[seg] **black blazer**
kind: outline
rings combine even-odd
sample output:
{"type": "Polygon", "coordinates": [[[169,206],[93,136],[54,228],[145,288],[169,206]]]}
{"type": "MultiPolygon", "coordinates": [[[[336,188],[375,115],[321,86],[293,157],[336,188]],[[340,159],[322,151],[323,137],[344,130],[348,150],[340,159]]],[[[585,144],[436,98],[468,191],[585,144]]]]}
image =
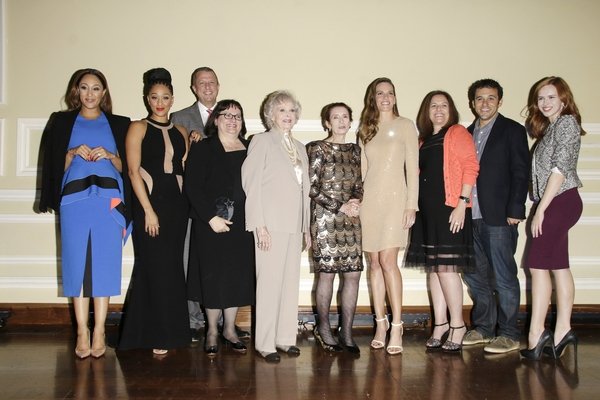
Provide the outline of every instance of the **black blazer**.
{"type": "MultiPolygon", "coordinates": [[[[59,213],[61,194],[61,186],[64,173],[65,157],[75,121],[80,110],[55,112],[51,115],[44,130],[40,146],[40,151],[42,155],[42,165],[41,192],[39,206],[40,212],[47,212],[49,208],[59,213]]],[[[121,174],[124,183],[125,215],[128,224],[131,220],[130,204],[131,194],[125,152],[125,138],[130,122],[128,117],[109,114],[105,114],[111,128],[122,163],[122,170],[121,174]]]]}
{"type": "MultiPolygon", "coordinates": [[[[477,195],[483,219],[487,225],[502,226],[507,225],[507,218],[525,219],[525,203],[528,189],[530,162],[528,142],[525,128],[520,124],[499,114],[493,126],[480,159],[480,168],[477,180],[477,195]]],[[[468,127],[468,131],[473,134],[475,122],[468,127]]]]}
{"type": "MultiPolygon", "coordinates": [[[[237,181],[241,186],[241,170],[234,171],[232,166],[226,157],[226,153],[217,135],[192,144],[186,162],[184,182],[184,190],[189,200],[191,218],[207,223],[216,215],[214,201],[217,197],[224,196],[232,197],[234,189],[233,185],[237,181]],[[201,186],[197,182],[202,182],[201,186]]],[[[247,149],[249,142],[241,138],[242,142],[247,149]]]]}

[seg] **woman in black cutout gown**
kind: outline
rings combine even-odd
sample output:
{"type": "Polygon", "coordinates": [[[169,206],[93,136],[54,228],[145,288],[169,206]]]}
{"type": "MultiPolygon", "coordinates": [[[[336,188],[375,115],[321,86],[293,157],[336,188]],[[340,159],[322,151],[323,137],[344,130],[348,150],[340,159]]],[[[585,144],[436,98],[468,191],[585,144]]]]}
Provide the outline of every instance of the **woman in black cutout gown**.
{"type": "Polygon", "coordinates": [[[135,195],[133,205],[133,238],[135,262],[125,306],[119,348],[123,350],[137,348],[152,348],[155,355],[165,354],[169,349],[189,346],[190,338],[185,277],[183,267],[183,252],[188,214],[188,205],[182,190],[184,163],[189,145],[186,130],[169,122],[168,114],[173,102],[173,90],[169,72],[161,68],[157,68],[144,73],[144,93],[150,116],[144,120],[132,123],[126,139],[130,175],[135,195]]]}

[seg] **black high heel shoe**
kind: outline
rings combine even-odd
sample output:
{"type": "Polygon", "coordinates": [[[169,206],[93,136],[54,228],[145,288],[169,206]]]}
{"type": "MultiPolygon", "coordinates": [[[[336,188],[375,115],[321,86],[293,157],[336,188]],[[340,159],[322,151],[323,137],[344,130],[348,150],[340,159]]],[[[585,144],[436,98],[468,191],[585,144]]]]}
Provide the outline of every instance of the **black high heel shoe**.
{"type": "Polygon", "coordinates": [[[553,357],[554,359],[558,359],[563,356],[567,346],[572,343],[574,347],[574,353],[576,357],[577,351],[578,339],[573,330],[569,330],[566,335],[562,338],[560,342],[551,349],[546,347],[543,351],[546,355],[553,357]]]}
{"type": "Polygon", "coordinates": [[[449,326],[449,334],[447,339],[442,346],[442,350],[446,352],[458,352],[462,351],[462,337],[460,342],[454,342],[454,331],[461,329],[465,329],[465,334],[467,330],[466,325],[461,325],[463,326],[455,327],[449,326]]]}
{"type": "Polygon", "coordinates": [[[313,330],[313,334],[315,338],[320,345],[325,351],[332,352],[342,352],[343,348],[338,344],[330,344],[326,343],[320,334],[318,325],[316,325],[313,330]]]}
{"type": "Polygon", "coordinates": [[[247,346],[242,342],[238,339],[238,341],[237,342],[233,342],[222,336],[222,339],[225,344],[231,347],[233,351],[243,354],[247,353],[247,346]]]}
{"type": "Polygon", "coordinates": [[[553,342],[553,337],[552,332],[546,329],[543,332],[538,340],[538,342],[534,348],[530,349],[526,349],[520,350],[520,355],[524,358],[531,360],[536,360],[536,361],[540,359],[544,348],[549,345],[551,348],[551,352],[554,358],[556,358],[555,350],[553,342]]]}
{"type": "Polygon", "coordinates": [[[209,345],[211,346],[205,345],[204,350],[208,357],[214,357],[217,355],[218,351],[218,346],[216,345],[209,345]]]}
{"type": "Polygon", "coordinates": [[[341,327],[338,327],[338,336],[341,346],[351,353],[351,354],[358,355],[360,354],[360,349],[353,340],[348,341],[344,335],[342,334],[341,327]],[[352,343],[350,345],[346,344],[348,343],[352,343]]]}
{"type": "Polygon", "coordinates": [[[215,339],[214,344],[209,344],[209,336],[208,333],[205,337],[204,350],[208,357],[212,357],[211,358],[216,356],[218,352],[218,347],[217,340],[216,336],[215,339]]]}
{"type": "MultiPolygon", "coordinates": [[[[437,349],[441,348],[445,339],[448,336],[450,329],[449,327],[442,335],[439,339],[433,337],[433,335],[427,340],[425,345],[427,349],[437,349]]],[[[434,324],[434,328],[442,326],[449,325],[449,324],[448,320],[447,322],[440,324],[434,324]]]]}

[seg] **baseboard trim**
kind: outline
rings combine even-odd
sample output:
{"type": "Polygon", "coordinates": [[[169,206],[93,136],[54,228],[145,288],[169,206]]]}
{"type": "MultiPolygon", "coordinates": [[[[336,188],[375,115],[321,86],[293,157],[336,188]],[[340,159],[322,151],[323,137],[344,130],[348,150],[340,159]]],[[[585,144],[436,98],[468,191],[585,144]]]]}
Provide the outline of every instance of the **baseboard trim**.
{"type": "MultiPolygon", "coordinates": [[[[72,325],[74,320],[72,305],[68,304],[22,303],[0,303],[0,316],[3,320],[3,324],[23,326],[24,325],[72,325]]],[[[429,306],[404,306],[403,311],[403,319],[406,324],[413,326],[429,326],[431,318],[431,310],[429,306]]],[[[600,304],[592,304],[588,305],[575,305],[573,309],[573,323],[600,324],[600,304]]],[[[373,326],[372,311],[371,306],[359,306],[356,313],[355,326],[373,326]]],[[[298,311],[299,325],[313,325],[315,309],[311,306],[299,306],[298,311]]],[[[243,327],[250,327],[252,319],[252,307],[241,307],[238,313],[237,324],[243,327]]],[[[108,323],[118,324],[122,313],[122,304],[109,305],[109,314],[108,323]]],[[[523,322],[527,319],[528,311],[526,306],[522,304],[519,316],[519,321],[523,322]]],[[[337,324],[337,309],[332,307],[332,325],[337,324]]],[[[463,313],[466,321],[469,321],[470,306],[465,306],[463,313]]],[[[549,319],[553,316],[552,310],[550,310],[549,319]]]]}

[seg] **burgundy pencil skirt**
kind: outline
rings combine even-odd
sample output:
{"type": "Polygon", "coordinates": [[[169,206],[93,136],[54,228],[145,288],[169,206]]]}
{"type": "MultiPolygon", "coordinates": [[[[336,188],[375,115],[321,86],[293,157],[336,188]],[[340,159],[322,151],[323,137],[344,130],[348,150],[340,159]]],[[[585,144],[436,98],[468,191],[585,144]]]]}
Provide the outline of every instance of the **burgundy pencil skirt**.
{"type": "Polygon", "coordinates": [[[573,188],[562,193],[554,198],[546,210],[542,227],[543,234],[536,238],[532,238],[525,265],[528,268],[549,270],[566,269],[570,267],[569,263],[568,246],[568,232],[570,228],[574,226],[581,216],[583,207],[582,201],[577,188],[573,188]]]}

